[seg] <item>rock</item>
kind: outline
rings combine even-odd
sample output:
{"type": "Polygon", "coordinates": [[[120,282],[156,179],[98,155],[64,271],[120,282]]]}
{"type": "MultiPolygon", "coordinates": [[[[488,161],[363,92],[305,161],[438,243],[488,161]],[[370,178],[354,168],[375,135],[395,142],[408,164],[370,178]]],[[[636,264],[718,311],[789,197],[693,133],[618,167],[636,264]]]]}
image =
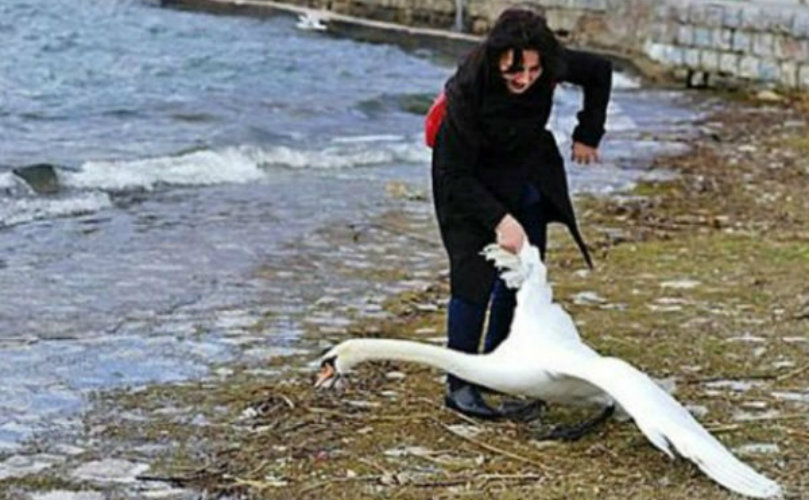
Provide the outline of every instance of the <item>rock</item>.
{"type": "Polygon", "coordinates": [[[57,174],[54,165],[43,163],[20,167],[12,169],[13,173],[22,179],[38,194],[56,194],[59,190],[59,186],[57,174]]]}
{"type": "Polygon", "coordinates": [[[133,483],[138,479],[136,478],[150,468],[147,464],[138,463],[120,459],[107,459],[103,460],[85,463],[72,472],[72,476],[76,479],[96,482],[101,483],[133,483]]]}
{"type": "Polygon", "coordinates": [[[601,297],[598,293],[591,291],[584,291],[574,295],[572,298],[574,304],[581,305],[585,305],[602,304],[607,302],[605,298],[601,297]]]}
{"type": "Polygon", "coordinates": [[[771,454],[780,452],[780,448],[777,444],[763,443],[750,443],[734,448],[733,451],[741,455],[762,454],[771,454]]]}
{"type": "Polygon", "coordinates": [[[54,491],[35,493],[31,496],[31,500],[104,500],[105,497],[102,493],[94,491],[80,491],[58,490],[52,490],[54,491]]]}
{"type": "Polygon", "coordinates": [[[763,102],[778,102],[783,101],[784,97],[777,93],[771,90],[765,90],[767,89],[759,91],[756,95],[756,99],[763,102]]]}
{"type": "Polygon", "coordinates": [[[13,477],[21,477],[37,473],[64,461],[63,457],[45,454],[38,454],[36,455],[18,455],[12,456],[0,463],[0,480],[13,477]]]}
{"type": "Polygon", "coordinates": [[[688,279],[682,279],[680,280],[666,281],[661,283],[660,285],[662,288],[685,289],[689,289],[697,287],[701,284],[699,281],[688,279]]]}

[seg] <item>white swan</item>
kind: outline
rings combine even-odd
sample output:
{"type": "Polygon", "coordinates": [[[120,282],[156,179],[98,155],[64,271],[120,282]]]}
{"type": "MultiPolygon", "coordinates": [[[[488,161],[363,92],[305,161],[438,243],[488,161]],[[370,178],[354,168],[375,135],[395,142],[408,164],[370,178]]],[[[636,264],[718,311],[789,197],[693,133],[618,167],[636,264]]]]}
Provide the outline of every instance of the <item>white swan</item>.
{"type": "Polygon", "coordinates": [[[611,409],[617,404],[629,415],[652,444],[673,459],[676,453],[694,462],[704,473],[723,486],[738,493],[755,498],[774,498],[783,496],[780,486],[737,459],[695,420],[687,410],[643,373],[620,359],[602,356],[583,343],[571,318],[563,308],[552,301],[552,291],[546,279],[546,269],[536,247],[525,244],[518,257],[493,244],[484,249],[484,255],[495,263],[509,287],[518,288],[517,305],[509,336],[490,354],[474,355],[410,341],[383,339],[350,339],[329,350],[321,359],[321,373],[316,386],[331,387],[353,366],[364,361],[387,359],[424,363],[450,372],[463,379],[509,394],[538,398],[548,402],[569,405],[593,405],[611,409]]]}
{"type": "Polygon", "coordinates": [[[298,21],[295,26],[299,29],[310,31],[323,31],[327,30],[327,26],[323,22],[323,17],[312,11],[306,11],[298,14],[298,21]]]}

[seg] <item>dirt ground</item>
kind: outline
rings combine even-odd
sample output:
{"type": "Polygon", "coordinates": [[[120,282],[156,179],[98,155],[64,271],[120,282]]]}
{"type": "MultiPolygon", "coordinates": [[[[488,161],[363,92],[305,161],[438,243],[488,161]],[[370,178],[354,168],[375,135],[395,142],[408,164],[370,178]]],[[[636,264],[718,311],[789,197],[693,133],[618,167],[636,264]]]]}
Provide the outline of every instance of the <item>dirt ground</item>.
{"type": "MultiPolygon", "coordinates": [[[[601,353],[621,357],[653,376],[675,385],[675,397],[689,407],[701,422],[740,457],[784,486],[789,498],[809,498],[809,218],[809,121],[805,102],[790,100],[778,103],[728,102],[719,111],[696,125],[700,133],[688,155],[659,159],[658,165],[680,173],[675,180],[640,184],[633,192],[610,198],[578,198],[580,224],[594,253],[597,269],[587,272],[566,234],[554,229],[548,264],[556,296],[578,323],[582,336],[601,353]]],[[[421,366],[392,362],[361,365],[343,393],[313,391],[313,355],[274,358],[265,377],[236,367],[225,381],[153,387],[135,394],[122,391],[99,398],[97,416],[137,410],[157,415],[161,407],[191,405],[205,417],[204,425],[178,424],[170,418],[153,418],[146,422],[104,422],[103,438],[142,443],[173,441],[174,451],[156,458],[146,478],[209,491],[212,497],[270,499],[328,498],[333,499],[552,499],[575,498],[632,499],[735,498],[687,462],[670,460],[650,445],[631,422],[610,421],[594,433],[572,443],[538,440],[552,424],[574,422],[588,415],[552,407],[539,420],[491,422],[471,420],[442,406],[442,372],[421,366]]],[[[401,294],[385,305],[395,319],[355,322],[345,337],[389,337],[441,342],[448,286],[444,276],[423,291],[401,294]]],[[[87,428],[98,425],[103,417],[90,415],[87,428]]]]}

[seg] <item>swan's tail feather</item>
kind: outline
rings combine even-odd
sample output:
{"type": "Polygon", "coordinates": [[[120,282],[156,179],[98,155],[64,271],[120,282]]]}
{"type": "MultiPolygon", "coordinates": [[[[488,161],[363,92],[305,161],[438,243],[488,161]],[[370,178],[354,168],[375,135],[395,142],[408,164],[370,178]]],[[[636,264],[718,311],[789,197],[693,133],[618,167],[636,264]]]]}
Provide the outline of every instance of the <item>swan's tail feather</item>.
{"type": "Polygon", "coordinates": [[[529,275],[529,271],[528,267],[523,265],[520,258],[517,254],[512,253],[498,245],[493,243],[486,246],[481,253],[486,259],[492,261],[494,265],[500,272],[500,276],[506,283],[509,288],[515,289],[519,288],[529,275]]]}
{"type": "Polygon", "coordinates": [[[684,456],[690,459],[706,474],[720,484],[727,488],[747,496],[757,498],[779,498],[783,496],[781,488],[776,482],[769,479],[738,459],[717,440],[705,431],[699,433],[693,439],[692,444],[696,444],[695,449],[679,451],[684,456]]]}

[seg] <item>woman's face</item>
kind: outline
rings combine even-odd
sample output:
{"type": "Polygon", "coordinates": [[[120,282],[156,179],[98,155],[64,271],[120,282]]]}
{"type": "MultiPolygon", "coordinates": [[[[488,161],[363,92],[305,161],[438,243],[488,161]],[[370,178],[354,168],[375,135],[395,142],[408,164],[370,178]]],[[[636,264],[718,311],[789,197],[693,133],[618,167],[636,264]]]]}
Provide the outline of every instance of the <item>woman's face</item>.
{"type": "Polygon", "coordinates": [[[522,50],[522,61],[514,65],[515,49],[508,49],[501,54],[499,60],[499,65],[500,73],[506,84],[507,89],[514,94],[521,94],[528,90],[540,76],[542,72],[542,67],[540,63],[540,56],[537,50],[522,50]]]}

